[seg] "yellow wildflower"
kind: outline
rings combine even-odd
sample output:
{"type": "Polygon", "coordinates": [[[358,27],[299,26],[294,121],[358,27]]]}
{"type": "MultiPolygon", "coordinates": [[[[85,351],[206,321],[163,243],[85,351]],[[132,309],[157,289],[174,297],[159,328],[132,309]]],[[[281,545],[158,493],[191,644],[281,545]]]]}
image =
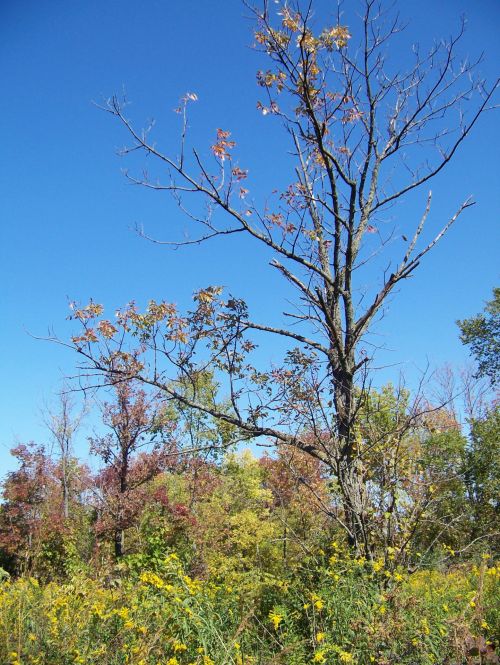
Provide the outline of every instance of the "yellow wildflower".
{"type": "Polygon", "coordinates": [[[129,615],[129,610],[127,607],[123,607],[115,611],[115,614],[121,618],[125,620],[127,620],[129,615]]]}
{"type": "Polygon", "coordinates": [[[152,572],[146,571],[140,575],[140,580],[145,583],[149,584],[155,587],[161,589],[166,585],[163,581],[159,576],[152,572]]]}
{"type": "Polygon", "coordinates": [[[324,603],[322,599],[317,594],[313,593],[311,593],[311,599],[313,603],[315,608],[319,611],[321,611],[324,607],[324,603]]]}
{"type": "Polygon", "coordinates": [[[174,642],[173,647],[175,652],[188,650],[187,649],[187,646],[183,643],[177,640],[174,640],[174,642]]]}
{"type": "Polygon", "coordinates": [[[283,619],[282,615],[273,611],[269,611],[269,618],[273,625],[275,630],[277,630],[279,626],[283,619]]]}

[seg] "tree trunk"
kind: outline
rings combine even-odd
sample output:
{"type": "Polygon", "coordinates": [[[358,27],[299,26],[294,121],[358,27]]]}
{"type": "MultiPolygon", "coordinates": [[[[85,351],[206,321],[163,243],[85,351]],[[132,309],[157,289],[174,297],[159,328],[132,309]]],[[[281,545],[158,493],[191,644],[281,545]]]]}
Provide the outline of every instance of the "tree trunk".
{"type": "Polygon", "coordinates": [[[124,498],[128,488],[128,454],[129,450],[127,446],[123,446],[122,451],[122,457],[120,469],[119,488],[119,494],[118,499],[119,503],[118,508],[116,524],[117,528],[115,532],[114,542],[115,556],[118,559],[123,556],[125,548],[125,535],[123,510],[124,498]]]}
{"type": "Polygon", "coordinates": [[[354,391],[354,357],[348,357],[345,362],[350,367],[341,370],[337,368],[333,371],[338,440],[336,447],[336,467],[335,471],[341,495],[345,526],[347,531],[349,545],[359,554],[370,555],[369,540],[366,527],[366,488],[361,465],[356,453],[356,439],[353,431],[354,391]]]}
{"type": "Polygon", "coordinates": [[[123,529],[118,529],[114,535],[114,545],[115,557],[118,559],[122,557],[124,553],[125,545],[124,541],[125,539],[125,533],[123,529]]]}
{"type": "Polygon", "coordinates": [[[63,502],[63,516],[66,521],[69,517],[69,490],[68,475],[67,471],[66,460],[63,456],[62,463],[62,480],[63,502]]]}

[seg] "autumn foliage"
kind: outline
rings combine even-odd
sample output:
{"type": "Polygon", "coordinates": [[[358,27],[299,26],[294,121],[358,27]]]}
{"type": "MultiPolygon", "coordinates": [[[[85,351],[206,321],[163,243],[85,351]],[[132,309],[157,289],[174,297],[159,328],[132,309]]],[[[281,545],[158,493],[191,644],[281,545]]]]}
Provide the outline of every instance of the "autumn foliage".
{"type": "Polygon", "coordinates": [[[426,226],[433,196],[422,189],[448,165],[490,104],[495,89],[477,77],[472,63],[458,60],[457,45],[463,33],[435,43],[424,56],[415,47],[408,70],[387,66],[388,45],[401,29],[373,0],[364,0],[355,25],[345,25],[341,12],[319,21],[310,3],[277,1],[256,7],[244,2],[255,22],[254,46],[265,65],[257,71],[257,112],[277,123],[289,140],[292,180],[260,199],[251,170],[238,155],[237,128],[216,127],[201,148],[191,145],[188,111],[199,99],[195,91],[184,94],[175,110],[181,123],[179,149],[171,156],[151,134],[155,123],[140,131],[125,113],[126,100],[113,96],[102,106],[126,132],[130,142],[120,153],[142,155],[159,167],[159,179],[125,173],[132,183],[171,194],[196,232],[170,244],[177,247],[243,234],[287,286],[291,307],[266,321],[257,320],[245,301],[216,283],[197,289],[187,309],[175,305],[176,294],[111,309],[94,301],[71,304],[69,338],[50,340],[70,349],[78,360],[79,376],[61,397],[61,411],[47,419],[51,445],[20,445],[12,450],[18,467],[5,476],[0,514],[0,663],[12,665],[272,665],[277,664],[474,665],[499,662],[499,407],[491,392],[497,377],[498,298],[487,305],[487,314],[458,323],[479,364],[477,373],[462,372],[459,389],[450,369],[436,390],[423,381],[410,390],[401,376],[384,385],[375,380],[378,350],[373,331],[388,302],[474,201],[465,195],[428,238],[426,226]],[[89,456],[79,460],[72,444],[81,421],[72,420],[69,393],[82,389],[94,399],[94,430],[86,435],[89,456]],[[405,196],[423,192],[421,217],[390,229],[384,224],[405,196]],[[266,340],[277,340],[283,356],[265,365],[266,340]],[[379,253],[385,266],[374,280],[379,253]],[[488,387],[475,382],[478,376],[489,377],[488,387]]]}

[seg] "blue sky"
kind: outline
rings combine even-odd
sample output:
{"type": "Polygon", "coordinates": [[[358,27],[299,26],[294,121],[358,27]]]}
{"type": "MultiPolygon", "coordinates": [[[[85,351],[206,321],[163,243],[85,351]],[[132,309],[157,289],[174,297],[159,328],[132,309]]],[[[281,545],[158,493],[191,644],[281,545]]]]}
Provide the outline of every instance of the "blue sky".
{"type": "MultiPolygon", "coordinates": [[[[193,143],[209,147],[217,127],[232,129],[243,162],[258,166],[258,187],[272,189],[277,174],[287,169],[286,147],[271,119],[262,117],[254,108],[259,95],[254,72],[263,65],[252,48],[252,23],[239,0],[56,1],[6,0],[0,3],[0,124],[2,138],[0,168],[0,259],[3,276],[0,297],[1,312],[0,474],[13,467],[8,451],[17,441],[47,441],[40,410],[58,389],[63,376],[75,373],[75,357],[68,351],[30,337],[28,333],[44,336],[50,328],[62,337],[69,335],[67,300],[87,301],[91,297],[112,309],[133,299],[142,305],[153,296],[187,305],[193,290],[209,284],[226,284],[235,295],[247,298],[256,317],[264,320],[273,310],[283,291],[259,249],[238,240],[173,251],[140,240],[131,227],[142,223],[153,235],[168,238],[168,226],[183,223],[178,210],[161,195],[129,186],[120,171],[123,164],[114,152],[127,140],[119,126],[92,104],[125,88],[131,103],[129,113],[139,125],[152,116],[158,120],[157,137],[169,147],[177,135],[178,117],[171,112],[184,92],[195,91],[199,98],[190,118],[193,143]]],[[[459,343],[455,320],[478,312],[498,281],[498,124],[492,112],[483,117],[449,169],[434,182],[434,207],[429,223],[437,228],[470,193],[478,201],[395,298],[378,332],[391,351],[389,359],[410,372],[427,364],[463,363],[468,355],[459,343]]],[[[459,14],[465,13],[469,21],[462,54],[486,52],[481,72],[492,81],[500,54],[497,30],[500,12],[495,0],[419,0],[399,3],[402,18],[409,20],[406,39],[427,44],[432,37],[448,36],[458,24],[459,14]]],[[[416,219],[425,204],[424,195],[402,213],[416,219]]],[[[78,446],[82,453],[85,448],[85,431],[78,446]]],[[[393,53],[396,59],[404,57],[404,51],[393,53]]]]}

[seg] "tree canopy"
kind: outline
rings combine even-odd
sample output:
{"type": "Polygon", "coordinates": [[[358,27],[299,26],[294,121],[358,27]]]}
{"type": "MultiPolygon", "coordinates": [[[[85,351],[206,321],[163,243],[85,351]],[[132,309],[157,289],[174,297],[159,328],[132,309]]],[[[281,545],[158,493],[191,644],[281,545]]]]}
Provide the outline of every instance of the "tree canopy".
{"type": "Polygon", "coordinates": [[[478,365],[478,375],[488,377],[493,384],[497,384],[500,378],[500,288],[493,288],[493,299],[487,302],[483,313],[457,322],[461,332],[460,338],[463,343],[469,346],[472,354],[478,365]]]}

